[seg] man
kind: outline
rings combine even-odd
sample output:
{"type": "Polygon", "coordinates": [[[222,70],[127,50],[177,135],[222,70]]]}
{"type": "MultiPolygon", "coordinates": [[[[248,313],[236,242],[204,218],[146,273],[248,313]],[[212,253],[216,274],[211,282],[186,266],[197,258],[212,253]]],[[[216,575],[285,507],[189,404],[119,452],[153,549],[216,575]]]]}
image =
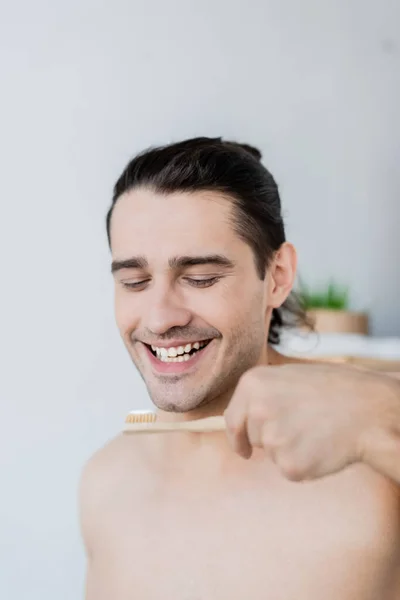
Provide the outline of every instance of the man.
{"type": "Polygon", "coordinates": [[[296,250],[286,241],[277,186],[254,149],[218,139],[199,138],[148,151],[132,160],[117,182],[107,224],[115,286],[115,315],[124,344],[147,386],[159,420],[185,420],[225,413],[227,433],[184,433],[118,436],[90,460],[83,473],[81,489],[81,523],[88,557],[87,600],[357,600],[394,600],[400,597],[400,388],[395,378],[337,366],[297,364],[274,351],[281,327],[290,312],[299,318],[290,295],[296,272],[296,250]]]}

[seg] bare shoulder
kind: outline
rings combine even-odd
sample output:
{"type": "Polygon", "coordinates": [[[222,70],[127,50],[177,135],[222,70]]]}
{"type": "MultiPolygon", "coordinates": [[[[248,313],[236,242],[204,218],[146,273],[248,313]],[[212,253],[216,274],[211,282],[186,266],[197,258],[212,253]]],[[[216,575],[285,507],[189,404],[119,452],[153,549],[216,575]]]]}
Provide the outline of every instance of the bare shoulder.
{"type": "Polygon", "coordinates": [[[400,379],[400,372],[388,372],[390,373],[386,373],[390,376],[395,378],[400,379]]]}
{"type": "Polygon", "coordinates": [[[141,442],[137,437],[120,434],[100,449],[87,461],[82,470],[79,487],[79,506],[81,530],[87,554],[91,555],[92,541],[99,521],[107,508],[109,500],[117,486],[128,477],[132,477],[132,473],[139,471],[143,462],[141,442]]]}
{"type": "Polygon", "coordinates": [[[86,463],[83,468],[80,483],[81,496],[90,495],[93,490],[97,494],[103,491],[104,486],[109,486],[111,482],[126,474],[127,469],[132,474],[135,470],[140,469],[145,461],[145,447],[140,437],[121,434],[111,440],[103,447],[96,452],[86,463]]]}
{"type": "Polygon", "coordinates": [[[361,358],[359,362],[353,361],[349,362],[341,357],[311,357],[301,358],[297,356],[291,356],[282,354],[274,350],[270,351],[271,360],[270,364],[278,366],[287,365],[301,365],[328,366],[355,369],[362,372],[379,374],[387,376],[391,378],[395,378],[400,380],[400,371],[373,368],[368,362],[364,362],[361,358]]]}

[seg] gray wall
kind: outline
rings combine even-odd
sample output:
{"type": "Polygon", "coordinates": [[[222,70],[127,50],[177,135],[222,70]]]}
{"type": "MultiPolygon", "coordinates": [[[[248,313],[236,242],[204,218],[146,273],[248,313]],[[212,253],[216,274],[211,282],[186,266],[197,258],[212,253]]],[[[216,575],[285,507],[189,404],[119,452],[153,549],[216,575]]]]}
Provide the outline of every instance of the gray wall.
{"type": "Polygon", "coordinates": [[[178,2],[117,0],[24,1],[0,4],[0,162],[2,311],[1,332],[2,351],[0,456],[2,479],[0,503],[0,597],[9,600],[76,600],[82,594],[84,562],[77,524],[76,487],[83,460],[119,429],[126,410],[148,406],[145,388],[135,373],[116,334],[112,312],[112,288],[104,228],[104,217],[114,180],[130,156],[144,146],[198,134],[223,135],[259,145],[281,187],[290,238],[298,245],[302,275],[313,283],[332,275],[353,283],[353,306],[372,309],[375,333],[400,334],[399,295],[400,222],[398,161],[400,132],[400,6],[397,1],[359,0],[279,0],[178,2]]]}

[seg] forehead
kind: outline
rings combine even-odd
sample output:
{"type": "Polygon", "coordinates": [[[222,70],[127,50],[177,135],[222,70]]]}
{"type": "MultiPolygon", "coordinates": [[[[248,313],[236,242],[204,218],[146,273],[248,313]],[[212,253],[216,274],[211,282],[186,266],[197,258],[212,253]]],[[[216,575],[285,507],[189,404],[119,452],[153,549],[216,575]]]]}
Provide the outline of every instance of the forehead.
{"type": "Polygon", "coordinates": [[[111,221],[111,242],[113,256],[124,256],[132,254],[152,254],[156,251],[166,257],[167,254],[180,254],[210,249],[215,250],[223,248],[232,252],[242,251],[245,245],[234,231],[232,223],[233,208],[230,200],[219,193],[204,191],[185,193],[160,194],[150,189],[139,188],[122,195],[116,203],[111,221]]]}

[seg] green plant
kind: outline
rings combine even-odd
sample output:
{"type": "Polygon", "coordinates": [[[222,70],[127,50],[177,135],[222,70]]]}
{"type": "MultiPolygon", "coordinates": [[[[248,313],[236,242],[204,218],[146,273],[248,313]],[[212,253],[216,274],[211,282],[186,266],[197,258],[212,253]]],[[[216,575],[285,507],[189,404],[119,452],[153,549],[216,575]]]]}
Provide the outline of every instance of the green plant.
{"type": "Polygon", "coordinates": [[[336,310],[347,310],[349,305],[349,292],[348,287],[339,285],[332,281],[325,287],[326,288],[316,291],[312,291],[303,283],[300,284],[300,289],[298,294],[305,310],[323,309],[336,310]]]}

